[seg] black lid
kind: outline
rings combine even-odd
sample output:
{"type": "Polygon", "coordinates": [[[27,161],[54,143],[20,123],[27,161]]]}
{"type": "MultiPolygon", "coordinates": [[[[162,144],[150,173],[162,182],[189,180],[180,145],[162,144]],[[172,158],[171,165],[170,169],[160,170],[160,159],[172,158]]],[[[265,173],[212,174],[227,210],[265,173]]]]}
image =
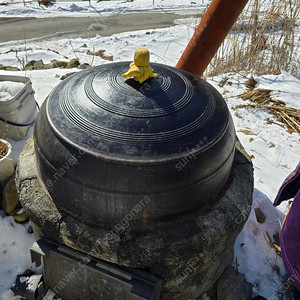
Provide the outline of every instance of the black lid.
{"type": "Polygon", "coordinates": [[[178,158],[189,152],[197,146],[196,152],[203,151],[215,143],[222,136],[228,125],[229,113],[225,102],[219,93],[210,85],[200,78],[188,72],[168,66],[152,63],[151,66],[158,75],[156,78],[151,78],[141,84],[133,79],[122,79],[122,74],[128,70],[129,62],[119,62],[99,66],[77,73],[61,83],[52,91],[47,102],[46,113],[52,129],[60,139],[95,156],[120,161],[143,162],[169,160],[178,158]]]}

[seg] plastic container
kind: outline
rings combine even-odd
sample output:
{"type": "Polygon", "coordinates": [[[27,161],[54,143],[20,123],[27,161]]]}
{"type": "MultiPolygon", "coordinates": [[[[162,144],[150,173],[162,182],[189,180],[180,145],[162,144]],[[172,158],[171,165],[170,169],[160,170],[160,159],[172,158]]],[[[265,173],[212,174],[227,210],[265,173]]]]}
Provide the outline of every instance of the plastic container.
{"type": "Polygon", "coordinates": [[[0,139],[0,150],[3,143],[4,144],[7,146],[8,150],[5,156],[1,158],[0,159],[0,186],[4,188],[5,185],[9,179],[14,173],[14,162],[11,156],[11,152],[12,148],[9,142],[6,141],[2,139],[0,139]]]}
{"type": "Polygon", "coordinates": [[[4,75],[0,75],[0,81],[24,82],[25,86],[17,94],[9,100],[5,101],[0,101],[0,138],[10,138],[14,140],[20,140],[27,136],[28,131],[35,121],[37,114],[37,109],[31,82],[28,77],[18,76],[4,75]]]}

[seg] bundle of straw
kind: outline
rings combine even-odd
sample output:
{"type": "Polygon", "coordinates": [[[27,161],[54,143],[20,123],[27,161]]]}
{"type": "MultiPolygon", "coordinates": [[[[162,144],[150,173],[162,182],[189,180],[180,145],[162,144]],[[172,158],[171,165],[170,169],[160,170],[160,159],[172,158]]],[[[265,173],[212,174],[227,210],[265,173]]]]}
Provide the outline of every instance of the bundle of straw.
{"type": "Polygon", "coordinates": [[[300,110],[298,109],[286,106],[285,102],[277,99],[273,99],[271,96],[271,90],[263,89],[250,89],[244,93],[238,96],[244,100],[249,100],[251,103],[236,106],[235,108],[247,107],[251,107],[255,109],[261,108],[266,109],[271,113],[276,116],[279,121],[287,125],[289,132],[297,132],[300,136],[300,110]]]}

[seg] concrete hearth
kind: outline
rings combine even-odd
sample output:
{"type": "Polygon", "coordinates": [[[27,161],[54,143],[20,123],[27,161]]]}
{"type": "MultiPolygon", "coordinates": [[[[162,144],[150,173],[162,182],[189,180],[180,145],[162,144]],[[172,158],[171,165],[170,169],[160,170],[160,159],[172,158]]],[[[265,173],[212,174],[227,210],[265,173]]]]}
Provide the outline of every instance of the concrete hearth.
{"type": "MultiPolygon", "coordinates": [[[[136,232],[130,225],[130,219],[135,216],[124,216],[124,220],[114,224],[108,224],[104,227],[99,227],[93,224],[93,219],[88,223],[83,222],[75,216],[62,211],[57,207],[49,195],[45,186],[40,180],[37,172],[34,149],[34,140],[30,138],[19,158],[16,179],[21,204],[32,223],[36,235],[41,236],[82,252],[87,256],[97,258],[123,266],[144,269],[162,279],[161,299],[184,299],[195,298],[203,294],[212,288],[225,269],[229,262],[236,237],[242,229],[247,219],[251,209],[253,185],[253,173],[252,164],[239,142],[237,141],[232,173],[225,190],[215,201],[199,210],[180,216],[170,221],[161,222],[153,227],[147,225],[143,231],[136,232]]],[[[151,194],[149,198],[141,199],[142,203],[136,213],[143,213],[143,205],[147,205],[147,201],[151,201],[151,194]]],[[[81,284],[85,284],[83,278],[81,284]]]]}

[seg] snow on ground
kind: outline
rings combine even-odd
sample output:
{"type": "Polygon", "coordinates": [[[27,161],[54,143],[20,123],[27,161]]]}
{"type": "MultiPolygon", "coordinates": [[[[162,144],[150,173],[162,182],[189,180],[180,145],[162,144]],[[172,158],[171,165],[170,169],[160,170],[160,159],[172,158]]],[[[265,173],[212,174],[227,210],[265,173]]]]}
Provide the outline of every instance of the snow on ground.
{"type": "Polygon", "coordinates": [[[178,25],[174,27],[159,29],[142,30],[134,32],[128,32],[117,34],[107,37],[97,36],[92,38],[84,37],[80,37],[72,39],[65,38],[65,39],[45,41],[27,41],[26,45],[19,43],[17,45],[3,44],[0,51],[0,64],[7,66],[14,66],[21,68],[29,61],[33,59],[37,60],[38,58],[43,59],[44,63],[48,63],[53,59],[70,59],[77,57],[81,63],[87,63],[97,65],[108,62],[97,56],[88,55],[87,51],[95,52],[99,50],[105,50],[105,55],[113,55],[113,61],[132,60],[134,51],[138,47],[147,47],[151,53],[151,61],[172,65],[175,65],[177,60],[184,49],[194,30],[195,18],[187,25],[178,25]]]}
{"type": "MultiPolygon", "coordinates": [[[[300,139],[297,133],[288,134],[285,128],[282,128],[274,116],[268,112],[262,109],[244,108],[235,109],[236,106],[247,102],[236,96],[246,91],[245,83],[246,77],[239,75],[224,74],[207,80],[224,96],[231,111],[237,132],[238,137],[250,156],[253,155],[255,182],[255,187],[267,195],[269,199],[273,200],[282,182],[285,178],[296,166],[300,159],[300,139]],[[222,80],[220,79],[229,77],[226,84],[221,88],[217,84],[222,80]],[[270,124],[269,120],[273,120],[275,122],[270,124]]],[[[288,98],[288,105],[297,108],[300,104],[300,80],[283,71],[280,75],[273,75],[253,76],[258,83],[258,88],[266,88],[263,84],[264,80],[268,77],[268,89],[273,90],[272,96],[276,95],[276,99],[288,98]],[[280,90],[277,87],[282,86],[280,90]],[[289,89],[289,98],[287,95],[289,89]]]]}
{"type": "MultiPolygon", "coordinates": [[[[223,95],[226,100],[235,124],[237,135],[248,154],[252,156],[254,168],[254,182],[253,207],[243,230],[238,237],[235,244],[235,263],[241,273],[245,274],[247,281],[253,284],[253,293],[268,298],[277,296],[278,292],[286,294],[285,285],[286,277],[282,260],[276,253],[274,249],[269,246],[270,242],[269,236],[272,240],[274,235],[280,231],[280,224],[284,218],[283,214],[287,209],[287,201],[281,204],[277,210],[272,205],[278,190],[283,181],[296,166],[300,160],[300,139],[298,134],[289,132],[278,123],[275,117],[265,110],[249,108],[234,108],[238,105],[245,102],[236,96],[245,92],[245,77],[237,74],[224,74],[207,80],[223,95]],[[254,212],[254,208],[260,208],[266,217],[265,223],[259,225],[254,212]],[[217,85],[224,78],[229,78],[223,88],[217,85]],[[270,124],[269,120],[273,120],[275,123],[270,124]]],[[[299,107],[300,103],[300,80],[283,71],[279,75],[272,75],[254,76],[259,88],[266,88],[272,90],[272,96],[277,99],[287,99],[288,106],[299,107]]],[[[246,216],[248,211],[244,211],[241,216],[246,216]]]]}
{"type": "MultiPolygon", "coordinates": [[[[245,274],[248,281],[254,285],[252,293],[261,295],[267,298],[277,294],[285,280],[285,274],[281,259],[269,245],[269,238],[280,230],[279,220],[281,220],[286,207],[286,203],[282,204],[277,211],[271,205],[281,184],[285,178],[294,168],[300,160],[300,149],[299,136],[295,133],[289,134],[285,127],[280,125],[274,116],[268,112],[261,109],[236,108],[240,103],[246,103],[237,96],[246,91],[245,82],[250,74],[224,74],[207,80],[222,94],[228,105],[236,127],[237,135],[243,145],[253,160],[254,169],[255,189],[253,197],[253,208],[260,207],[266,217],[265,223],[261,224],[257,223],[253,209],[243,231],[238,237],[235,246],[235,258],[239,271],[245,274]],[[223,87],[219,86],[220,81],[225,77],[229,78],[223,87]],[[270,124],[269,120],[275,121],[270,124]]],[[[113,61],[132,60],[134,50],[139,47],[147,47],[151,53],[151,61],[174,66],[178,60],[193,32],[198,20],[191,18],[177,21],[175,26],[168,28],[143,30],[118,34],[107,37],[97,36],[93,38],[85,37],[80,37],[73,39],[27,41],[26,46],[18,43],[6,43],[1,45],[0,64],[21,67],[28,61],[32,59],[38,60],[42,58],[45,64],[54,59],[70,59],[77,57],[81,63],[88,63],[94,65],[104,64],[109,62],[99,57],[88,55],[87,51],[105,50],[105,55],[113,55],[113,61]]],[[[21,273],[28,268],[33,268],[30,262],[29,249],[34,240],[33,236],[26,233],[26,226],[18,224],[1,212],[0,217],[0,262],[4,261],[5,268],[0,264],[0,299],[15,299],[8,290],[17,274],[21,273]],[[17,246],[23,250],[17,253],[17,246]]],[[[258,83],[258,87],[272,90],[272,97],[285,101],[288,106],[300,108],[300,80],[283,71],[278,75],[272,75],[254,76],[258,83]]],[[[51,69],[34,71],[16,72],[0,71],[0,74],[10,74],[30,77],[35,91],[35,98],[40,105],[51,91],[61,81],[60,77],[67,73],[80,71],[76,69],[51,69]]],[[[112,1],[98,3],[104,8],[107,4],[107,11],[115,12],[119,7],[131,7],[127,2],[112,1]]],[[[13,157],[15,161],[23,146],[25,141],[16,142],[12,141],[13,149],[13,157]]],[[[151,6],[152,1],[136,0],[134,9],[138,10],[138,4],[146,4],[151,6]]],[[[59,11],[53,6],[51,16],[61,12],[67,14],[64,10],[59,11]]],[[[154,1],[158,5],[170,5],[170,1],[154,1]]],[[[36,11],[42,10],[46,13],[49,9],[35,7],[36,11]]],[[[0,6],[0,17],[5,11],[0,6]]],[[[69,4],[63,3],[58,3],[62,7],[69,4]]],[[[193,1],[201,5],[203,1],[193,1]]],[[[183,1],[176,1],[177,6],[183,1]]],[[[30,5],[28,9],[34,10],[30,5]]]]}
{"type": "Polygon", "coordinates": [[[273,90],[272,97],[285,102],[287,106],[291,106],[295,108],[300,109],[300,101],[299,97],[300,91],[300,84],[299,80],[295,82],[295,78],[286,72],[282,70],[281,74],[275,76],[273,75],[266,75],[259,78],[258,83],[258,88],[269,89],[273,90]],[[299,101],[295,101],[296,98],[299,101]]]}
{"type": "Polygon", "coordinates": [[[54,5],[47,7],[39,6],[37,1],[29,1],[25,0],[26,4],[25,8],[22,1],[18,0],[0,0],[0,3],[5,1],[8,5],[0,5],[0,17],[35,17],[40,18],[66,16],[72,17],[87,16],[91,16],[95,15],[100,16],[104,16],[112,14],[120,14],[138,12],[167,12],[176,11],[176,13],[183,14],[191,10],[198,9],[204,10],[211,1],[209,0],[160,0],[144,0],[124,1],[100,1],[98,2],[91,0],[91,6],[88,1],[77,1],[63,2],[58,0],[54,5]]]}
{"type": "Polygon", "coordinates": [[[41,270],[34,267],[31,263],[29,250],[35,240],[33,235],[27,232],[29,226],[28,224],[24,225],[17,224],[12,217],[7,217],[1,209],[0,214],[0,299],[5,300],[11,298],[11,293],[9,290],[15,281],[17,274],[22,274],[25,270],[29,269],[36,272],[41,272],[41,270]]]}
{"type": "Polygon", "coordinates": [[[182,52],[183,52],[196,27],[200,23],[200,18],[188,17],[189,18],[175,20],[176,25],[168,28],[156,29],[151,29],[129,32],[120,33],[105,37],[99,35],[91,38],[89,30],[77,37],[70,38],[66,32],[66,38],[57,39],[57,37],[44,39],[27,39],[25,43],[23,41],[2,43],[0,49],[0,64],[7,66],[15,66],[21,69],[31,60],[37,60],[42,59],[45,64],[49,63],[54,59],[71,59],[75,57],[79,59],[80,63],[87,63],[97,65],[108,62],[99,57],[86,54],[88,51],[95,52],[99,50],[105,50],[105,55],[113,55],[113,60],[117,61],[132,60],[134,51],[138,47],[147,47],[151,53],[151,61],[171,65],[175,65],[182,52]]]}
{"type": "Polygon", "coordinates": [[[42,59],[45,64],[47,64],[51,62],[51,60],[62,60],[66,58],[62,55],[55,53],[54,50],[42,50],[37,48],[39,47],[28,48],[23,45],[19,45],[21,46],[13,47],[9,47],[8,53],[7,52],[6,54],[4,49],[8,49],[8,48],[3,47],[1,53],[0,59],[2,64],[5,66],[17,66],[18,68],[22,68],[25,66],[26,62],[33,60],[38,60],[42,59]]]}
{"type": "MultiPolygon", "coordinates": [[[[279,226],[276,213],[275,212],[270,201],[267,196],[257,189],[255,188],[253,198],[253,207],[261,209],[267,219],[263,224],[259,224],[257,221],[254,210],[251,210],[251,212],[244,229],[239,235],[236,241],[234,250],[237,264],[240,272],[246,275],[246,279],[254,285],[253,289],[254,293],[269,298],[276,293],[283,284],[281,279],[285,277],[285,273],[283,263],[281,259],[276,253],[274,249],[269,246],[269,238],[273,238],[274,233],[279,233],[279,226]],[[278,274],[282,277],[280,278],[278,274]]],[[[282,219],[282,213],[278,212],[278,213],[282,219]]]]}

